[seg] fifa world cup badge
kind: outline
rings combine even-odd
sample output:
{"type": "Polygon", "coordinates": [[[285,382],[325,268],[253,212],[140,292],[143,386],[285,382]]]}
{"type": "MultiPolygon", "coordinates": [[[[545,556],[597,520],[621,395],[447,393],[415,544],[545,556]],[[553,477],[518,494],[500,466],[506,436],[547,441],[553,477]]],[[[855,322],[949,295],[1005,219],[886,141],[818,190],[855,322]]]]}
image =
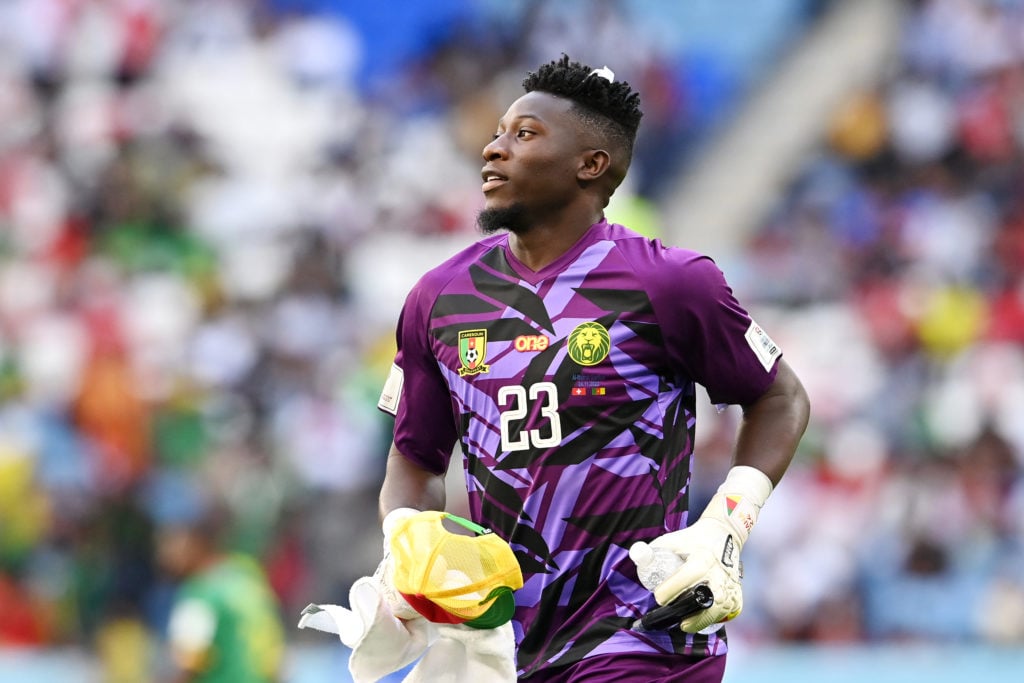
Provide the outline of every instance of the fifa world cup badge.
{"type": "Polygon", "coordinates": [[[464,330],[459,332],[458,342],[459,346],[459,357],[462,365],[458,371],[460,376],[474,375],[489,372],[489,366],[485,364],[487,341],[487,331],[482,329],[476,330],[464,330]]]}

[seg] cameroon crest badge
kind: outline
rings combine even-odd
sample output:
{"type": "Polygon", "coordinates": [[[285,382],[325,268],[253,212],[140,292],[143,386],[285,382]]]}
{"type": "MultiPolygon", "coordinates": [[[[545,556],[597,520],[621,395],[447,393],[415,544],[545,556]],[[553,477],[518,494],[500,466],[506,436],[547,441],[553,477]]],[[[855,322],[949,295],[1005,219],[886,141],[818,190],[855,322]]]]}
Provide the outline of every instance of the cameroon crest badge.
{"type": "Polygon", "coordinates": [[[459,357],[462,364],[458,371],[460,376],[473,375],[489,372],[489,366],[485,364],[487,341],[487,331],[483,329],[469,330],[460,331],[458,339],[459,347],[459,357]]]}

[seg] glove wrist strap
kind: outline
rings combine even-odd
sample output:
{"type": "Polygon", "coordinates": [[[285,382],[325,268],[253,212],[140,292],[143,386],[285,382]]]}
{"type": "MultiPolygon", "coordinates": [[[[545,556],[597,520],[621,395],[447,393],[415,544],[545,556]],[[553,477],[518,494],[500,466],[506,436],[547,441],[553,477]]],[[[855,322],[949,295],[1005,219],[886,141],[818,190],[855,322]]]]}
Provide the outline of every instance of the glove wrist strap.
{"type": "Polygon", "coordinates": [[[760,511],[773,489],[770,479],[758,469],[748,466],[733,466],[703,513],[702,517],[709,517],[725,523],[734,531],[736,539],[741,548],[749,536],[750,531],[756,522],[760,511]]]}
{"type": "Polygon", "coordinates": [[[718,488],[718,492],[748,496],[760,509],[773,491],[773,485],[767,475],[760,470],[750,466],[738,465],[732,467],[729,471],[726,478],[718,488]]]}

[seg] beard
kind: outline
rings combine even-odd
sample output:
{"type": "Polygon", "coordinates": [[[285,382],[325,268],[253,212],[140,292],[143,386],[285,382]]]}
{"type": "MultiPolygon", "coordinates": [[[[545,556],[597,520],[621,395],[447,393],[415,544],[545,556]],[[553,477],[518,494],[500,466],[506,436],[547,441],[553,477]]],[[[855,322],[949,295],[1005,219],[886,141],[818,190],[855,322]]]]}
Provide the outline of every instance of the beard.
{"type": "Polygon", "coordinates": [[[477,224],[484,235],[491,235],[503,229],[520,236],[529,230],[530,224],[525,207],[520,202],[506,207],[484,209],[478,214],[477,224]]]}

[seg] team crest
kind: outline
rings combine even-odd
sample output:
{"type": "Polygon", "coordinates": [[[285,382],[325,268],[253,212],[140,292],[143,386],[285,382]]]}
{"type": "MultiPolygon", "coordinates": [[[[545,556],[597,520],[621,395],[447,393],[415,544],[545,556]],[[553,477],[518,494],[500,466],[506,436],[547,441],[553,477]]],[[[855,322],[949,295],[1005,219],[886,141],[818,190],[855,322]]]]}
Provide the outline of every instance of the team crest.
{"type": "Polygon", "coordinates": [[[468,330],[460,331],[458,339],[459,347],[459,357],[462,364],[458,371],[460,376],[473,375],[489,372],[489,366],[485,364],[487,341],[487,330],[480,329],[478,330],[468,330]]]}
{"type": "Polygon", "coordinates": [[[604,326],[596,322],[586,322],[578,325],[570,334],[567,341],[567,349],[569,357],[578,364],[584,366],[594,366],[606,358],[610,350],[611,345],[609,333],[604,326]]]}

